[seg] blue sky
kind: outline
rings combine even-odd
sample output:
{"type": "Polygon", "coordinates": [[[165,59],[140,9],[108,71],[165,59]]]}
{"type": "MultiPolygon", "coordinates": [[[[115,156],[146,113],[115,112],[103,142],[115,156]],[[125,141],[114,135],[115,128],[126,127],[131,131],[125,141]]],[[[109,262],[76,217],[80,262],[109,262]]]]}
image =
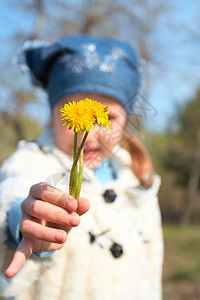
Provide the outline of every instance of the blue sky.
{"type": "MultiPolygon", "coordinates": [[[[160,69],[155,80],[150,85],[151,88],[147,100],[154,109],[148,113],[145,123],[148,130],[165,130],[171,116],[176,113],[175,108],[177,103],[182,105],[195,94],[196,89],[200,86],[200,74],[199,70],[200,64],[200,35],[195,34],[200,26],[199,16],[200,12],[200,0],[194,0],[190,1],[184,0],[170,0],[169,2],[176,8],[171,16],[171,20],[161,20],[158,38],[164,42],[170,61],[160,69]],[[191,31],[190,39],[184,40],[184,32],[185,28],[191,31]],[[170,27],[181,28],[179,35],[177,35],[176,30],[172,31],[170,27]]],[[[12,58],[16,55],[15,40],[12,40],[16,32],[31,32],[34,22],[34,14],[29,14],[28,23],[22,9],[12,10],[12,4],[17,0],[1,0],[0,3],[0,54],[3,59],[8,55],[12,58]]],[[[7,91],[1,86],[1,95],[6,96],[7,91]]],[[[163,56],[163,62],[166,59],[163,56]]],[[[9,71],[12,72],[12,67],[9,71]]],[[[2,100],[0,104],[3,105],[2,100]]],[[[6,74],[9,75],[8,71],[6,74]]]]}
{"type": "Polygon", "coordinates": [[[172,61],[171,66],[169,66],[165,69],[160,77],[153,86],[150,95],[149,100],[152,106],[156,108],[158,114],[154,117],[150,117],[146,123],[146,127],[153,130],[161,130],[165,128],[170,121],[170,117],[176,113],[176,104],[183,105],[195,95],[196,90],[200,85],[200,35],[196,35],[197,30],[200,26],[199,16],[200,12],[200,1],[196,0],[189,1],[183,0],[171,0],[171,2],[176,5],[177,9],[172,18],[172,25],[176,26],[184,30],[187,27],[191,32],[191,37],[189,41],[181,42],[185,38],[181,36],[177,36],[176,31],[174,33],[165,31],[163,33],[166,43],[169,41],[172,61]],[[176,41],[180,39],[180,43],[176,41]]]}

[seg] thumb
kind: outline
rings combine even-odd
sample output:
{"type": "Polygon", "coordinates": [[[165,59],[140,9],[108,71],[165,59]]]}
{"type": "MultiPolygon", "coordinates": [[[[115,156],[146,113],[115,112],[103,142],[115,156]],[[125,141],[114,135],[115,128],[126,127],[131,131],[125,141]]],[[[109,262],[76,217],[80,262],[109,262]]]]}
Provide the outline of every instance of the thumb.
{"type": "Polygon", "coordinates": [[[16,250],[12,260],[10,264],[5,272],[5,276],[9,278],[10,278],[17,274],[23,266],[28,258],[31,256],[33,249],[33,248],[29,239],[24,236],[23,236],[22,240],[16,250]]]}

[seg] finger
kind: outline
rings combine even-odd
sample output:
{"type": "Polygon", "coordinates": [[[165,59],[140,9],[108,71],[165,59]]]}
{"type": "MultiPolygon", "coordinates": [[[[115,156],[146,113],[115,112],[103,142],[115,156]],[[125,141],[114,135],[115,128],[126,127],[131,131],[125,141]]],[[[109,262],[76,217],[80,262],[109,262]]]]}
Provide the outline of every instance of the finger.
{"type": "Polygon", "coordinates": [[[36,240],[45,241],[55,243],[64,243],[67,239],[67,233],[63,230],[59,230],[52,228],[50,228],[38,223],[34,220],[30,219],[27,219],[23,220],[23,218],[20,222],[20,230],[22,233],[22,234],[31,239],[36,240]]]}
{"type": "Polygon", "coordinates": [[[24,203],[23,206],[23,210],[25,210],[27,214],[38,219],[43,220],[57,224],[59,224],[67,226],[78,226],[80,222],[80,218],[78,214],[74,213],[70,213],[68,212],[64,209],[58,206],[56,206],[50,203],[39,200],[36,200],[29,196],[29,200],[24,203]]]}
{"type": "Polygon", "coordinates": [[[88,211],[90,207],[90,203],[89,203],[88,199],[84,198],[79,198],[78,203],[78,207],[77,211],[79,215],[83,215],[84,214],[88,211]]]}
{"type": "Polygon", "coordinates": [[[42,200],[61,207],[69,211],[76,211],[77,207],[77,201],[70,195],[46,183],[38,183],[40,184],[33,185],[30,190],[30,193],[33,198],[42,200]]]}
{"type": "Polygon", "coordinates": [[[5,276],[9,278],[10,278],[17,274],[23,266],[32,253],[32,246],[29,240],[25,237],[23,237],[21,242],[18,247],[9,266],[5,272],[5,276]]]}
{"type": "Polygon", "coordinates": [[[34,249],[33,247],[33,252],[47,252],[59,250],[66,244],[62,243],[64,244],[51,243],[42,241],[33,241],[34,249]]]}

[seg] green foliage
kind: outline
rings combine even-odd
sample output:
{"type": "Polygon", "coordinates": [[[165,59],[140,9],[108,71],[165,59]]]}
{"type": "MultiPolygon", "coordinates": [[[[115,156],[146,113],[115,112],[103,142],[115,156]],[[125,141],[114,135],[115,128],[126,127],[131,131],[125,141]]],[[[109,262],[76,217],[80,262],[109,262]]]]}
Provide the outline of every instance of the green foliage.
{"type": "Polygon", "coordinates": [[[156,132],[152,133],[148,133],[146,137],[144,142],[146,145],[152,157],[154,168],[158,174],[159,173],[160,175],[164,175],[165,171],[165,168],[163,163],[166,159],[166,150],[168,145],[168,141],[163,133],[159,132],[156,132]]]}
{"type": "Polygon", "coordinates": [[[0,146],[1,144],[0,153],[0,164],[16,150],[17,144],[20,139],[24,139],[26,140],[33,139],[38,137],[41,129],[38,122],[34,120],[32,120],[29,116],[25,115],[20,115],[16,118],[12,117],[14,116],[7,115],[6,118],[0,118],[0,146]]]}
{"type": "MultiPolygon", "coordinates": [[[[159,133],[153,132],[146,135],[145,143],[151,155],[156,173],[161,175],[162,182],[159,193],[160,204],[163,218],[163,220],[172,222],[179,220],[186,210],[186,201],[191,201],[195,198],[190,193],[190,197],[188,200],[188,183],[195,166],[195,154],[200,144],[200,90],[198,90],[194,98],[189,101],[182,107],[177,108],[175,117],[171,120],[170,125],[166,133],[159,133]]],[[[200,207],[195,199],[190,217],[191,220],[199,221],[200,207]]]]}
{"type": "Polygon", "coordinates": [[[200,124],[200,88],[196,93],[196,94],[195,98],[188,102],[181,112],[178,116],[179,129],[179,133],[181,137],[184,137],[184,141],[187,145],[192,144],[190,145],[194,145],[199,138],[200,124]]]}
{"type": "Polygon", "coordinates": [[[176,174],[166,167],[168,156],[168,152],[169,142],[165,134],[161,133],[158,133],[149,133],[147,134],[144,142],[151,155],[153,161],[153,165],[156,172],[158,174],[161,176],[161,184],[159,192],[159,199],[162,215],[163,221],[174,222],[179,220],[180,213],[182,208],[182,204],[184,191],[177,187],[176,182],[177,178],[176,174]]]}
{"type": "Polygon", "coordinates": [[[176,173],[177,175],[176,183],[185,186],[187,185],[193,162],[194,158],[194,154],[198,145],[200,142],[200,88],[196,94],[195,98],[188,101],[186,105],[177,111],[177,115],[174,121],[177,124],[178,128],[174,133],[173,128],[173,122],[166,136],[168,141],[167,154],[165,164],[166,169],[170,170],[176,173]]]}

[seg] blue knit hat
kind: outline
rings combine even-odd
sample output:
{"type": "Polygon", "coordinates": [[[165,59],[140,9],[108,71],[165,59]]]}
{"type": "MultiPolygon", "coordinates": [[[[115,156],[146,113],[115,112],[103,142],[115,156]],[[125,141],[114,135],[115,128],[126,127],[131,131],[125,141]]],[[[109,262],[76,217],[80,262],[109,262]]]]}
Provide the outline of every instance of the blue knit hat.
{"type": "Polygon", "coordinates": [[[79,93],[88,92],[101,94],[111,96],[118,100],[124,107],[128,115],[131,113],[141,81],[139,69],[139,56],[129,43],[113,39],[108,38],[81,36],[65,37],[55,43],[42,45],[34,42],[24,47],[25,64],[27,65],[36,83],[42,85],[48,92],[51,109],[61,99],[70,95],[79,93]]]}

